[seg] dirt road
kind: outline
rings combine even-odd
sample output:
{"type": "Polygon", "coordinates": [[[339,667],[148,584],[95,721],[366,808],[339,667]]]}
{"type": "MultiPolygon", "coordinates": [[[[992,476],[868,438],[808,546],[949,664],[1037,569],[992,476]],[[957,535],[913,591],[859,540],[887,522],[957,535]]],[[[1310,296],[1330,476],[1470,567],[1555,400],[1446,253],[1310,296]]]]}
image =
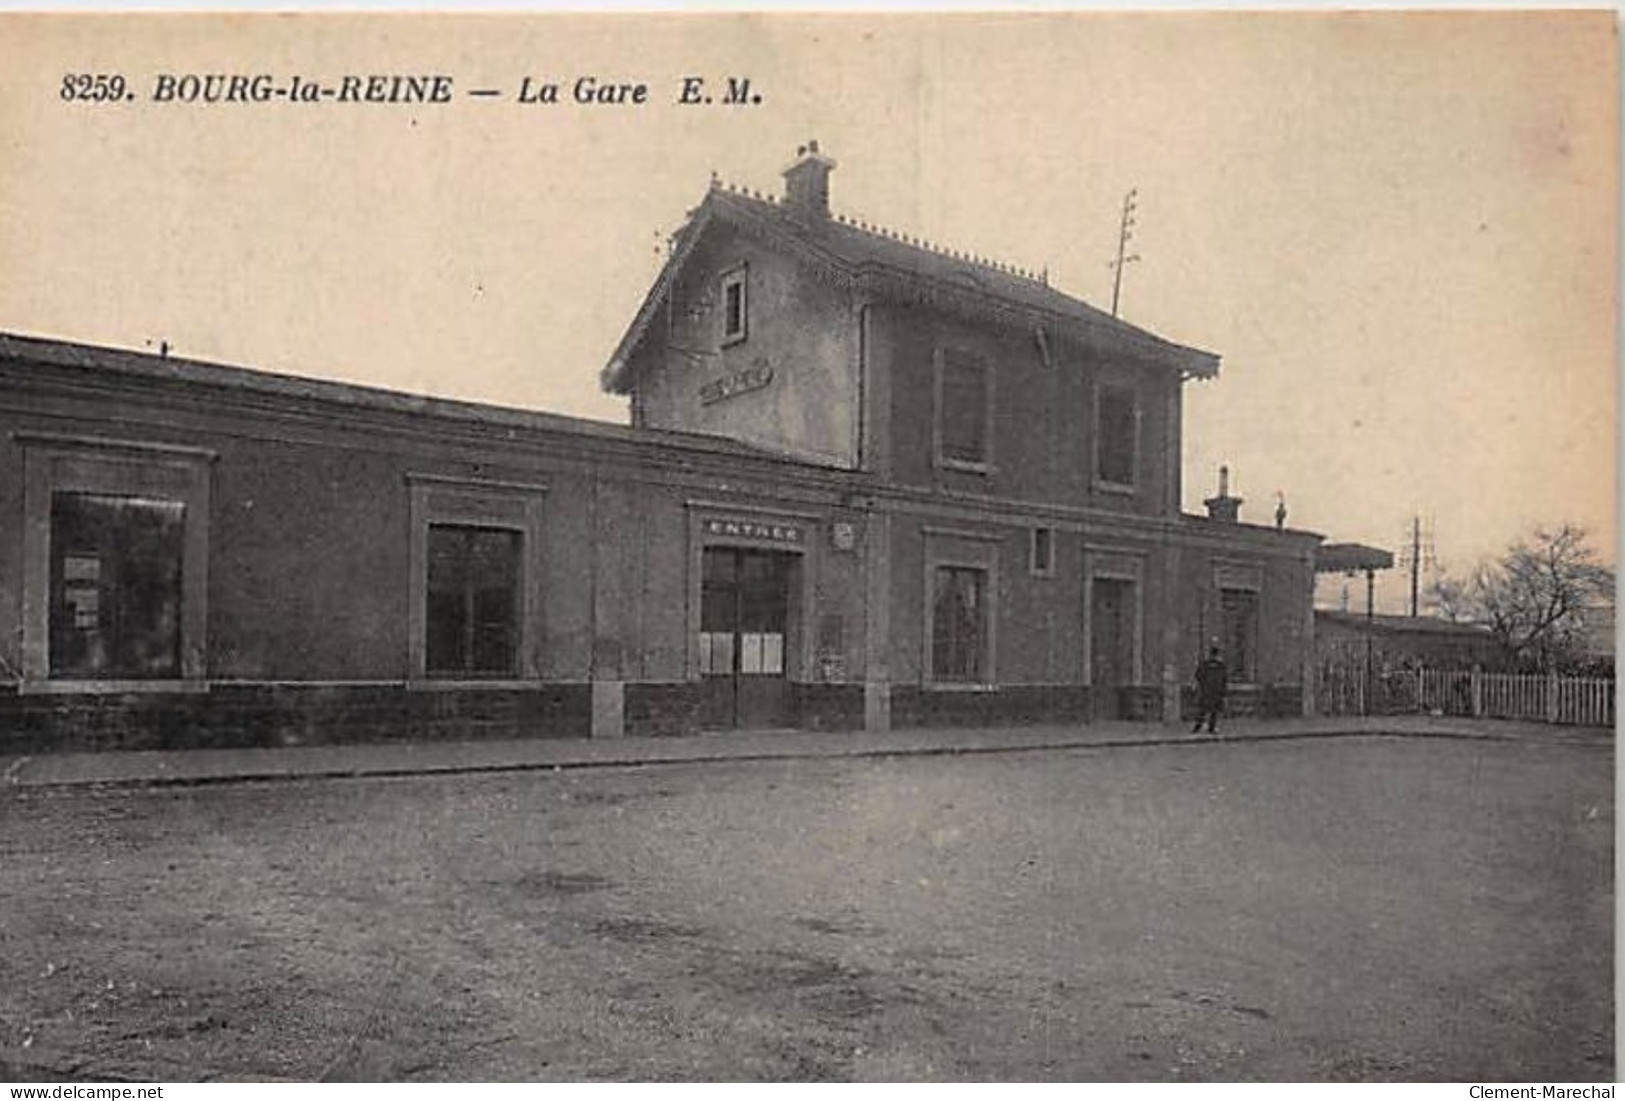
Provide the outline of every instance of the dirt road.
{"type": "Polygon", "coordinates": [[[0,1079],[1165,1080],[1207,1079],[1602,1080],[1612,1078],[1612,753],[1608,747],[1360,738],[1333,741],[1167,746],[985,756],[737,763],[527,774],[144,789],[0,791],[0,1079]]]}

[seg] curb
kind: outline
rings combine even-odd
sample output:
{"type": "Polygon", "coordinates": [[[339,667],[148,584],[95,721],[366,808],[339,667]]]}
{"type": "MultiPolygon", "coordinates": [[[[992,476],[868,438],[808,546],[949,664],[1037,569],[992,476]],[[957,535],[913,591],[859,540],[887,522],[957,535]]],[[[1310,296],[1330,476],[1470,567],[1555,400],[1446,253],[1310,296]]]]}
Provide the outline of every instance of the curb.
{"type": "MultiPolygon", "coordinates": [[[[367,766],[363,765],[254,770],[206,775],[136,775],[99,778],[64,777],[20,780],[20,771],[37,757],[20,757],[6,769],[2,784],[9,789],[114,788],[174,788],[322,780],[396,779],[419,776],[449,776],[724,763],[857,758],[942,757],[1164,746],[1242,744],[1339,738],[1384,738],[1511,742],[1534,740],[1511,731],[1398,729],[1377,727],[1243,732],[1210,735],[1183,733],[1148,736],[1057,740],[1010,744],[867,745],[852,747],[799,747],[789,744],[777,749],[639,756],[614,756],[538,761],[494,761],[465,763],[367,766]]],[[[1567,739],[1544,744],[1580,746],[1611,744],[1567,739]]]]}

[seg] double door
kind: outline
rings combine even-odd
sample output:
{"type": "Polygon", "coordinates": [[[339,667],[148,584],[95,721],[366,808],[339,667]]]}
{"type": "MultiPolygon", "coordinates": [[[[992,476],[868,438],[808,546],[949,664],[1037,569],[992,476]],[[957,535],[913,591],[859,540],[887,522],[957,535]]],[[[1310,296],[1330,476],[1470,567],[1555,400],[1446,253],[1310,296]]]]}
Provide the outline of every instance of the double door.
{"type": "Polygon", "coordinates": [[[787,682],[789,590],[797,556],[792,554],[739,547],[710,547],[703,551],[700,638],[700,664],[703,682],[702,725],[708,729],[755,729],[785,727],[791,724],[789,687],[787,682]]]}

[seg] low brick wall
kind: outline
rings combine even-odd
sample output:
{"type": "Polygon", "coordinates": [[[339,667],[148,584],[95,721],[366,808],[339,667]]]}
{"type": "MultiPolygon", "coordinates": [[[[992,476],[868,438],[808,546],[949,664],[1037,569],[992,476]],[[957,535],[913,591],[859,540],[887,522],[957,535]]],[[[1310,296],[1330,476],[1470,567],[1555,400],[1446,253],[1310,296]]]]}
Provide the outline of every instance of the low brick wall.
{"type": "Polygon", "coordinates": [[[1027,725],[1088,722],[1091,716],[1091,688],[1081,685],[1014,685],[984,690],[932,690],[913,685],[893,685],[891,689],[891,721],[894,728],[928,727],[1027,725]]]}
{"type": "Polygon", "coordinates": [[[802,729],[813,731],[857,731],[864,729],[865,715],[865,690],[863,684],[815,683],[791,683],[797,725],[802,729]]]}
{"type": "Polygon", "coordinates": [[[585,737],[590,733],[590,687],[584,684],[549,685],[526,689],[448,688],[409,690],[403,685],[274,685],[221,683],[197,693],[142,692],[79,694],[19,694],[14,687],[0,690],[0,754],[116,749],[127,750],[265,747],[373,742],[585,737]]]}
{"type": "MultiPolygon", "coordinates": [[[[987,690],[928,690],[915,685],[893,685],[891,691],[892,726],[899,727],[1030,725],[1092,722],[1098,715],[1115,715],[1129,721],[1160,722],[1163,718],[1163,691],[1158,685],[1139,685],[1097,689],[1081,685],[1005,686],[987,690]],[[1094,697],[1105,690],[1114,693],[1115,698],[1096,701],[1094,697]]],[[[1301,717],[1303,693],[1300,684],[1234,687],[1227,701],[1226,714],[1233,717],[1283,718],[1301,717]]],[[[1197,712],[1194,686],[1182,688],[1181,711],[1185,722],[1193,721],[1197,712]]]]}
{"type": "Polygon", "coordinates": [[[1163,719],[1163,692],[1160,686],[1146,685],[1124,686],[1115,690],[1119,693],[1119,713],[1123,719],[1132,721],[1159,722],[1163,719]]]}
{"type": "MultiPolygon", "coordinates": [[[[512,738],[582,738],[591,736],[591,685],[583,683],[542,685],[526,689],[467,687],[409,689],[404,685],[225,684],[195,693],[20,694],[13,685],[0,687],[0,756],[58,751],[229,748],[405,741],[440,741],[512,738]]],[[[925,690],[915,684],[891,687],[891,723],[896,728],[1086,723],[1094,716],[1094,690],[1084,685],[1005,686],[986,690],[925,690]]],[[[699,733],[702,695],[698,682],[634,683],[625,685],[624,732],[631,736],[681,736],[699,733]]],[[[806,730],[855,731],[864,728],[865,690],[862,684],[791,684],[795,723],[806,730]]],[[[1229,717],[1287,718],[1302,715],[1302,686],[1272,685],[1233,688],[1225,706],[1229,717]]],[[[1161,689],[1155,686],[1118,687],[1113,713],[1135,721],[1161,720],[1161,689]]],[[[1195,689],[1184,687],[1181,712],[1188,723],[1197,715],[1195,689]]]]}
{"type": "Polygon", "coordinates": [[[625,685],[624,719],[626,736],[677,736],[699,733],[701,726],[701,686],[699,682],[629,683],[625,685]]]}
{"type": "MultiPolygon", "coordinates": [[[[1227,694],[1223,715],[1233,718],[1293,718],[1302,716],[1303,690],[1301,685],[1292,684],[1233,686],[1227,694]]],[[[1186,685],[1182,691],[1181,710],[1184,721],[1194,721],[1198,713],[1197,695],[1194,686],[1186,685]]]]}

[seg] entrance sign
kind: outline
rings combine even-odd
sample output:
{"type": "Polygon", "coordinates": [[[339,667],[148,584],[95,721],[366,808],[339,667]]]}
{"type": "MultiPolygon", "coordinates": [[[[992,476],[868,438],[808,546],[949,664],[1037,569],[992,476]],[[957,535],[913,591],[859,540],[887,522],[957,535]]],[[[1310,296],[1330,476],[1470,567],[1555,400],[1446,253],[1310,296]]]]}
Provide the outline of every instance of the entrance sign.
{"type": "Polygon", "coordinates": [[[803,543],[805,535],[801,525],[783,522],[742,519],[708,519],[702,522],[704,535],[755,539],[780,544],[799,545],[803,543]]]}

